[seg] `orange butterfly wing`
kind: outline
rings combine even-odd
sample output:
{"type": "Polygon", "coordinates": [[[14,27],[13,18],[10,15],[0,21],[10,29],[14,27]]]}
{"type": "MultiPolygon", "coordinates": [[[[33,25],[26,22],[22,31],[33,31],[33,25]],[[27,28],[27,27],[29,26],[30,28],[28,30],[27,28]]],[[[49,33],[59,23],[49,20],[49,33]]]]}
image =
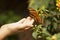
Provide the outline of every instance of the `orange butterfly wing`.
{"type": "Polygon", "coordinates": [[[37,10],[35,10],[32,8],[29,9],[30,15],[31,17],[35,19],[35,21],[41,24],[43,23],[43,20],[42,19],[36,11],[37,10]]]}

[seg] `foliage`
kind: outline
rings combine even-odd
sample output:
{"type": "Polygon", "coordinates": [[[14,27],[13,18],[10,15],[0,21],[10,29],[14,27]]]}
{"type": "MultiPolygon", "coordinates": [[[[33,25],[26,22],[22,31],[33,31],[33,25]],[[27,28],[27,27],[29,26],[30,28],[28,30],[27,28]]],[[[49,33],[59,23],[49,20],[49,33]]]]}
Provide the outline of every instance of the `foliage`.
{"type": "Polygon", "coordinates": [[[0,25],[6,24],[9,23],[15,22],[21,19],[20,16],[19,16],[13,13],[15,12],[11,11],[7,11],[9,12],[4,12],[0,13],[0,25]]]}
{"type": "Polygon", "coordinates": [[[59,5],[60,1],[60,0],[31,0],[30,3],[29,7],[31,7],[36,10],[38,14],[42,17],[43,21],[44,21],[43,24],[35,25],[35,28],[34,26],[32,35],[36,40],[40,39],[38,40],[60,40],[60,36],[59,38],[60,32],[60,13],[59,8],[60,10],[60,3],[59,5]],[[56,6],[56,4],[57,4],[57,5],[56,6]],[[57,10],[57,8],[58,8],[58,9],[57,10]]]}
{"type": "MultiPolygon", "coordinates": [[[[33,31],[32,36],[37,40],[41,40],[39,39],[44,40],[60,40],[60,36],[59,38],[60,32],[60,0],[30,0],[29,9],[31,7],[35,10],[36,10],[39,15],[42,19],[43,20],[43,24],[36,25],[38,24],[36,24],[34,28],[33,26],[33,31]]],[[[7,12],[3,11],[5,12],[0,12],[0,25],[4,25],[3,24],[15,22],[21,19],[20,14],[19,16],[17,15],[12,11],[5,11],[7,12]]],[[[10,38],[14,40],[16,39],[10,38]]],[[[4,6],[2,4],[0,5],[4,6]]],[[[14,38],[16,38],[15,36],[14,38]]],[[[24,4],[24,6],[25,6],[25,5],[24,4]]],[[[3,7],[3,8],[4,8],[5,7],[3,7]]],[[[0,9],[0,11],[1,11],[1,10],[0,9]]]]}

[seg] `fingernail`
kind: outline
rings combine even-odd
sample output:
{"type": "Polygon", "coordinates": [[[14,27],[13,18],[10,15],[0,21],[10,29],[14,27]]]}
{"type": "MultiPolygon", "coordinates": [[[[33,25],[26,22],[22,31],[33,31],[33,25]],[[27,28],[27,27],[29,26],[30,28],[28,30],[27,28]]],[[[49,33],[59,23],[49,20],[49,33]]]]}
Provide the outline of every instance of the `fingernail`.
{"type": "Polygon", "coordinates": [[[26,18],[30,18],[32,17],[28,17],[26,18]]]}
{"type": "Polygon", "coordinates": [[[30,17],[28,17],[26,18],[31,20],[33,18],[30,17]]]}

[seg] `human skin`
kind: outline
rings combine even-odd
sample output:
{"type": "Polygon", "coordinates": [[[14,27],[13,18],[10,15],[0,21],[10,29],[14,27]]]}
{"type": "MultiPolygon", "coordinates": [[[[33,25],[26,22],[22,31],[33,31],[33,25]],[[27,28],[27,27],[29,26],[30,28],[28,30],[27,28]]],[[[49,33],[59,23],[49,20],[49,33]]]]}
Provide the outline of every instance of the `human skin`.
{"type": "Polygon", "coordinates": [[[28,18],[24,18],[19,21],[14,23],[6,24],[2,26],[1,25],[0,32],[0,40],[2,40],[7,36],[13,34],[17,32],[26,30],[32,27],[33,27],[34,18],[33,20],[31,17],[26,17],[28,18]]]}

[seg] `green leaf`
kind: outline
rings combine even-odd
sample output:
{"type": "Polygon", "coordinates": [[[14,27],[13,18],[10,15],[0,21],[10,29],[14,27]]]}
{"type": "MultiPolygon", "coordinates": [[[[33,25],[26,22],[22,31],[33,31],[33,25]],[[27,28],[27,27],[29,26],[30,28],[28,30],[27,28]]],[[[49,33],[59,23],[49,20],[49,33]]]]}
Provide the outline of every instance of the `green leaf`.
{"type": "Polygon", "coordinates": [[[43,33],[42,35],[46,35],[44,36],[47,37],[51,36],[49,32],[48,33],[47,28],[43,28],[42,34],[43,33]]]}
{"type": "Polygon", "coordinates": [[[57,33],[56,36],[57,36],[57,40],[60,40],[60,33],[57,33]]]}
{"type": "Polygon", "coordinates": [[[37,32],[33,32],[32,34],[33,38],[37,39],[38,35],[38,33],[37,32]]]}
{"type": "Polygon", "coordinates": [[[31,0],[30,3],[29,7],[31,7],[37,10],[39,8],[41,10],[45,10],[48,6],[50,0],[31,0]]]}
{"type": "Polygon", "coordinates": [[[46,40],[52,40],[51,37],[46,37],[46,40]]]}

